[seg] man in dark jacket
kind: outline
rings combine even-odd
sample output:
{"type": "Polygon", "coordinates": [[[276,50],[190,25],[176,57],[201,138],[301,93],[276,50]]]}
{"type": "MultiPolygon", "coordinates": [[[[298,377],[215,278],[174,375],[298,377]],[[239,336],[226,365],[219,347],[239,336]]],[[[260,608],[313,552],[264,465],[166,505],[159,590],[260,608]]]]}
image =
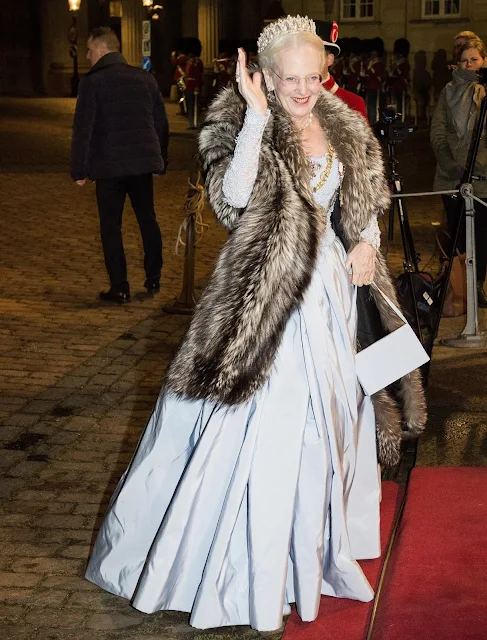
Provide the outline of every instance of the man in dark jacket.
{"type": "Polygon", "coordinates": [[[100,222],[101,237],[105,261],[110,280],[110,291],[100,293],[100,300],[123,304],[131,299],[121,229],[125,198],[128,194],[141,231],[144,249],[145,286],[150,294],[158,292],[162,265],[162,243],[160,230],[155,216],[153,200],[153,174],[164,174],[167,164],[168,122],[162,97],[155,79],[147,72],[129,65],[119,51],[120,45],[117,37],[111,29],[101,26],[90,33],[87,57],[92,67],[89,73],[81,80],[73,127],[71,163],[71,176],[78,185],[83,186],[87,178],[96,181],[96,192],[100,222]]]}

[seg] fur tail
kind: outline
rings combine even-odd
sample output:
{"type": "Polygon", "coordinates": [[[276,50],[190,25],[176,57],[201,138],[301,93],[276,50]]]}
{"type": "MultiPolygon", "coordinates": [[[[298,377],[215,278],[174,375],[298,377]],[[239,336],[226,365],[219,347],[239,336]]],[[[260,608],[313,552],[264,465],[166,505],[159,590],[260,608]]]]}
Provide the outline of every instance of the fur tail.
{"type": "Polygon", "coordinates": [[[397,404],[385,389],[379,391],[372,396],[374,407],[376,422],[376,434],[378,457],[381,464],[388,467],[396,465],[400,459],[400,451],[402,436],[402,419],[401,412],[397,404]]]}
{"type": "Polygon", "coordinates": [[[420,370],[414,370],[401,379],[400,395],[403,406],[403,412],[407,428],[404,435],[407,437],[418,437],[424,430],[427,418],[426,401],[420,370]]]}

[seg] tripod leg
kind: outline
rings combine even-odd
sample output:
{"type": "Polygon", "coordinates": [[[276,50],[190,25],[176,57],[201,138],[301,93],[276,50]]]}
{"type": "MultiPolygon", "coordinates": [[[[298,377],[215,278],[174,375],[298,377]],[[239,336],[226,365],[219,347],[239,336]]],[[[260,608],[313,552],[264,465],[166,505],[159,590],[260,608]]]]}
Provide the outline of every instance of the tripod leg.
{"type": "MultiPolygon", "coordinates": [[[[415,326],[414,329],[419,339],[423,344],[423,339],[419,314],[418,303],[414,287],[413,270],[418,273],[417,253],[416,255],[413,240],[406,208],[402,198],[397,198],[398,213],[399,223],[404,253],[404,269],[407,276],[410,293],[411,303],[414,315],[415,326]]],[[[398,194],[402,192],[400,180],[395,180],[395,189],[398,194]]]]}
{"type": "Polygon", "coordinates": [[[389,248],[389,243],[392,242],[393,238],[394,230],[394,199],[392,199],[391,204],[389,211],[388,233],[387,242],[387,248],[389,248]]]}
{"type": "MultiPolygon", "coordinates": [[[[397,199],[398,203],[398,210],[401,229],[401,233],[403,234],[403,240],[405,259],[406,263],[416,272],[420,271],[418,267],[419,260],[419,256],[416,251],[410,225],[406,204],[404,200],[401,197],[397,199]]],[[[399,181],[398,193],[402,193],[402,187],[399,181]]]]}

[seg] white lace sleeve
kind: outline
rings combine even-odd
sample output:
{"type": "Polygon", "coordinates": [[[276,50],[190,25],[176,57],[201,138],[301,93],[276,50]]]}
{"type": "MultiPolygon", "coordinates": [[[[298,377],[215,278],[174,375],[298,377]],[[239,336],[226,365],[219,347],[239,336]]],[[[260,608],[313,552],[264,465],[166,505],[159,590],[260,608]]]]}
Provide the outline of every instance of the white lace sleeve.
{"type": "Polygon", "coordinates": [[[238,136],[233,158],[224,176],[223,183],[223,196],[226,203],[235,208],[244,208],[250,199],[258,171],[259,154],[262,137],[265,126],[270,116],[270,110],[263,116],[251,109],[247,108],[243,126],[238,136]]]}
{"type": "Polygon", "coordinates": [[[378,250],[380,246],[381,233],[379,228],[377,216],[373,215],[365,228],[360,234],[361,240],[365,241],[378,250]]]}

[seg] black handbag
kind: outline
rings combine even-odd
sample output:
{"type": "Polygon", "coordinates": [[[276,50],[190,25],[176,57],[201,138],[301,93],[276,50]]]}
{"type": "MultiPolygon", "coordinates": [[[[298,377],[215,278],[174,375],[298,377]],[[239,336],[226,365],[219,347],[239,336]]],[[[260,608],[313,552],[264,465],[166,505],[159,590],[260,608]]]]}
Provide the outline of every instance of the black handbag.
{"type": "MultiPolygon", "coordinates": [[[[386,333],[382,325],[380,315],[374,300],[371,294],[369,286],[365,285],[361,287],[357,287],[357,340],[362,350],[384,337],[386,333]]],[[[345,237],[341,227],[341,211],[339,199],[337,196],[331,218],[332,226],[336,234],[342,243],[347,252],[349,249],[349,243],[345,237]]]]}

